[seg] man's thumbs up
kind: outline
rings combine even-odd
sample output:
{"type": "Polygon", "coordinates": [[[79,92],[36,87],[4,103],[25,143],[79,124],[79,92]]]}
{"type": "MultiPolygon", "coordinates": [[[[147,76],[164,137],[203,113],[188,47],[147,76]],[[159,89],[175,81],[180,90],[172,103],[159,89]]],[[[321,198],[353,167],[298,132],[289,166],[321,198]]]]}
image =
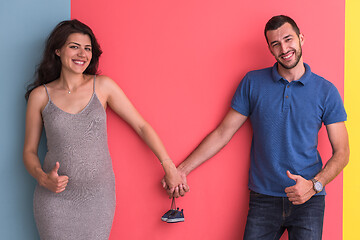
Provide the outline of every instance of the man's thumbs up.
{"type": "Polygon", "coordinates": [[[291,171],[288,171],[286,172],[288,177],[296,182],[298,182],[296,181],[300,178],[302,178],[302,177],[298,175],[294,175],[289,172],[291,171]]]}
{"type": "Polygon", "coordinates": [[[291,171],[287,171],[286,173],[289,178],[295,181],[295,185],[285,188],[285,194],[286,192],[288,198],[292,203],[296,205],[301,204],[309,200],[314,193],[314,191],[312,191],[312,184],[311,180],[307,180],[302,177],[302,176],[298,175],[294,175],[289,172],[291,171]]]}

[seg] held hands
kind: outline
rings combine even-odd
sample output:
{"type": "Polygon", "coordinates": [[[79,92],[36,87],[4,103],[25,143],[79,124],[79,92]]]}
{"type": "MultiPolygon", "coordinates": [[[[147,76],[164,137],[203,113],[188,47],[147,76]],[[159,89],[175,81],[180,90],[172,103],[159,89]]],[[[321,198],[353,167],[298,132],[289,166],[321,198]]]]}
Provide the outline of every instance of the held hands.
{"type": "Polygon", "coordinates": [[[185,196],[186,192],[188,192],[190,189],[188,185],[187,184],[186,176],[179,173],[178,173],[181,179],[182,184],[181,182],[179,185],[173,185],[176,187],[170,187],[168,183],[167,176],[165,175],[161,182],[163,187],[167,192],[167,195],[168,193],[170,199],[174,197],[177,198],[180,196],[182,197],[185,196]]]}
{"type": "Polygon", "coordinates": [[[42,184],[41,185],[51,191],[55,193],[59,193],[65,190],[69,180],[68,176],[60,176],[59,177],[58,172],[60,165],[57,161],[53,169],[48,173],[47,173],[45,178],[42,184]]]}
{"type": "Polygon", "coordinates": [[[285,188],[285,191],[289,200],[290,201],[295,205],[303,204],[304,203],[310,199],[315,193],[315,192],[313,188],[313,184],[311,180],[307,180],[302,177],[302,176],[298,175],[294,175],[289,172],[291,171],[287,171],[287,175],[288,177],[296,182],[296,184],[290,187],[285,188]]]}
{"type": "Polygon", "coordinates": [[[172,161],[167,163],[163,162],[164,172],[165,170],[165,175],[163,179],[161,181],[163,187],[167,192],[169,196],[169,198],[174,198],[172,197],[178,198],[179,196],[183,197],[189,190],[189,188],[187,184],[186,177],[185,175],[180,173],[176,168],[172,161]]]}

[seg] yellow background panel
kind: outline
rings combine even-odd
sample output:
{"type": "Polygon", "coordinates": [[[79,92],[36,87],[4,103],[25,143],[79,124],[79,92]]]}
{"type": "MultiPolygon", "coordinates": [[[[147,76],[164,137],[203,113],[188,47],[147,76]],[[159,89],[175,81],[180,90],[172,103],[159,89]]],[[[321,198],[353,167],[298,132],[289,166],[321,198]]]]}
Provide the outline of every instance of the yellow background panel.
{"type": "MultiPolygon", "coordinates": [[[[344,172],[344,206],[343,239],[345,240],[360,239],[359,231],[360,223],[359,217],[360,215],[360,182],[359,178],[360,174],[360,127],[359,129],[360,121],[360,68],[359,64],[360,50],[359,46],[360,42],[360,0],[346,0],[345,29],[345,87],[344,85],[345,95],[344,99],[346,108],[348,115],[347,128],[348,128],[350,143],[350,161],[344,172]]],[[[331,32],[329,36],[331,40],[331,32]]]]}

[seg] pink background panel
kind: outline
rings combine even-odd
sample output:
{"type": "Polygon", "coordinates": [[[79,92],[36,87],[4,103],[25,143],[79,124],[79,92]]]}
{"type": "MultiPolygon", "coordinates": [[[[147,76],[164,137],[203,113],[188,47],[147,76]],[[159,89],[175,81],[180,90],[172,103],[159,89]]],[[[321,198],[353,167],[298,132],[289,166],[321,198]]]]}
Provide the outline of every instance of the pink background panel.
{"type": "MultiPolygon", "coordinates": [[[[158,133],[175,163],[180,163],[198,144],[206,135],[216,127],[229,109],[231,98],[238,84],[247,71],[272,66],[275,61],[268,51],[263,34],[264,25],[273,15],[284,14],[293,17],[305,35],[304,61],[310,65],[313,71],[334,83],[343,95],[344,31],[344,1],[332,0],[274,1],[241,1],[237,0],[219,1],[198,0],[186,1],[144,0],[128,1],[110,0],[104,1],[72,0],[71,17],[83,21],[93,29],[104,51],[100,64],[101,71],[115,80],[124,91],[139,111],[158,133]]],[[[110,239],[205,239],[209,240],[230,239],[242,239],[248,207],[248,195],[247,184],[252,126],[248,122],[235,135],[228,145],[217,155],[189,175],[188,180],[191,190],[186,197],[177,200],[177,205],[185,210],[185,223],[169,224],[161,222],[160,216],[169,209],[171,202],[159,184],[164,173],[157,159],[131,128],[108,109],[108,125],[109,145],[116,177],[117,207],[110,239]]],[[[342,239],[342,177],[340,176],[327,186],[326,208],[323,239],[342,239]]],[[[320,152],[324,160],[330,157],[331,149],[326,136],[326,131],[322,130],[319,137],[320,152]]]]}

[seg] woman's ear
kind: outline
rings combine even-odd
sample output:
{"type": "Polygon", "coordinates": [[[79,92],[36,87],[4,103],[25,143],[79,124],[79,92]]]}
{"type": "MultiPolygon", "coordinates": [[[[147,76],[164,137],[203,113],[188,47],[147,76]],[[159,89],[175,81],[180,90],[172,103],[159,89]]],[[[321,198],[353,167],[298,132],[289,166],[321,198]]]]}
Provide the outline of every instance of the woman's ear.
{"type": "Polygon", "coordinates": [[[60,57],[60,50],[58,49],[56,49],[55,52],[56,55],[60,57]]]}

